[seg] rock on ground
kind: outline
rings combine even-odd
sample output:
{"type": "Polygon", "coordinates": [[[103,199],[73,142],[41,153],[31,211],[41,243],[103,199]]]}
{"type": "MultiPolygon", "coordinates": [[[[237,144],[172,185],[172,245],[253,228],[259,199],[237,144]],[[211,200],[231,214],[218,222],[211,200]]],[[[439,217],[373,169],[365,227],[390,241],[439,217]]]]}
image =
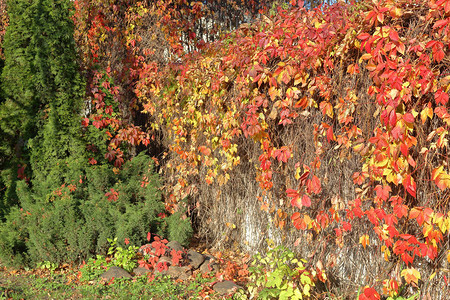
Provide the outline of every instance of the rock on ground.
{"type": "Polygon", "coordinates": [[[110,280],[113,278],[132,278],[131,274],[122,268],[115,266],[111,266],[107,271],[100,275],[101,278],[103,279],[110,280]]]}
{"type": "Polygon", "coordinates": [[[224,282],[219,282],[214,285],[213,287],[214,291],[215,291],[220,294],[223,295],[231,294],[240,289],[242,289],[243,288],[232,281],[222,281],[224,282]]]}

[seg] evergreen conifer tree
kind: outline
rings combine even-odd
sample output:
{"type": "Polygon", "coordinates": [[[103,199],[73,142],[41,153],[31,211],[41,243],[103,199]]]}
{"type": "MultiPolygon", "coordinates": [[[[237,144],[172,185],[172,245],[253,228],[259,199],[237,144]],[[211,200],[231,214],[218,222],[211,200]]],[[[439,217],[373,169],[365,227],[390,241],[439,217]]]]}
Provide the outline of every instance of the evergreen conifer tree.
{"type": "Polygon", "coordinates": [[[0,104],[0,126],[2,130],[0,137],[8,142],[6,148],[1,149],[9,158],[9,167],[2,171],[6,190],[4,206],[4,222],[0,223],[0,258],[4,263],[19,265],[42,261],[50,261],[58,263],[83,259],[108,249],[107,238],[116,236],[123,241],[127,238],[137,244],[144,241],[148,231],[175,236],[185,242],[191,233],[188,226],[179,227],[174,218],[162,220],[158,215],[164,211],[158,188],[158,176],[153,172],[152,159],[143,153],[126,162],[119,171],[107,163],[90,165],[86,151],[87,140],[92,144],[106,143],[104,131],[93,126],[86,128],[81,127],[81,118],[84,88],[76,61],[76,50],[73,38],[73,24],[70,18],[71,0],[11,0],[7,3],[10,22],[4,41],[5,63],[0,80],[5,97],[0,104]],[[18,164],[26,166],[26,180],[18,180],[17,173],[18,164]]]}
{"type": "MultiPolygon", "coordinates": [[[[7,167],[2,170],[2,180],[6,188],[3,203],[2,217],[6,216],[6,224],[15,224],[15,227],[4,230],[2,247],[13,250],[8,252],[13,256],[17,252],[26,252],[29,246],[33,249],[43,249],[35,246],[42,242],[46,243],[45,236],[56,244],[62,244],[64,237],[59,237],[47,229],[43,231],[36,219],[28,223],[20,215],[17,205],[24,211],[44,211],[50,214],[54,207],[51,201],[55,190],[59,187],[74,181],[75,175],[79,176],[87,163],[80,125],[80,115],[84,89],[76,60],[76,50],[73,38],[73,23],[70,17],[70,0],[10,0],[7,9],[10,22],[5,35],[4,42],[5,64],[2,71],[1,81],[4,98],[0,107],[0,124],[2,131],[2,138],[10,142],[3,151],[10,159],[7,167]],[[25,176],[18,176],[18,165],[27,170],[28,180],[22,180],[25,176]],[[26,245],[27,239],[31,243],[26,245]]],[[[67,217],[61,214],[52,216],[48,221],[54,222],[56,218],[75,218],[68,212],[67,217]]],[[[50,251],[55,248],[48,245],[50,251]]]]}
{"type": "Polygon", "coordinates": [[[5,203],[6,208],[14,203],[14,190],[18,164],[25,166],[32,179],[33,190],[38,194],[34,198],[46,197],[46,194],[62,183],[63,176],[70,169],[69,165],[81,165],[84,151],[79,128],[83,89],[81,78],[76,61],[76,51],[73,36],[73,23],[69,16],[71,2],[67,0],[60,1],[48,0],[12,0],[7,3],[10,22],[4,39],[5,65],[2,72],[2,86],[5,96],[0,108],[0,125],[4,135],[9,137],[9,156],[13,159],[8,170],[3,170],[10,182],[6,184],[10,189],[6,197],[10,203],[5,203]],[[69,164],[68,158],[77,160],[69,164]]]}

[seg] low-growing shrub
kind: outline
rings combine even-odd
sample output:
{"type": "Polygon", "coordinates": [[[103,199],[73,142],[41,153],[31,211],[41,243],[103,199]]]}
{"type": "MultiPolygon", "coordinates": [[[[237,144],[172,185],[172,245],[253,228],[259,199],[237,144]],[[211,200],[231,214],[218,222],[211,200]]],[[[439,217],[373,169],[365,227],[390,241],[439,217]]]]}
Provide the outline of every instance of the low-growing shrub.
{"type": "Polygon", "coordinates": [[[190,218],[183,218],[183,214],[181,212],[177,212],[165,218],[167,226],[165,234],[170,241],[177,241],[184,246],[187,247],[192,236],[193,232],[190,218]]]}
{"type": "Polygon", "coordinates": [[[82,175],[78,174],[65,179],[65,183],[50,193],[46,193],[44,188],[30,187],[24,182],[19,182],[18,192],[20,199],[21,209],[12,209],[5,222],[0,225],[0,258],[7,264],[22,265],[47,261],[54,263],[85,260],[96,254],[106,254],[109,247],[108,237],[116,237],[122,247],[126,237],[134,245],[143,244],[148,231],[163,236],[168,227],[169,233],[179,238],[185,245],[192,231],[190,224],[173,215],[163,220],[164,205],[161,199],[158,176],[154,172],[151,158],[144,154],[140,154],[126,163],[120,171],[107,165],[87,167],[82,175]]]}
{"type": "Polygon", "coordinates": [[[101,274],[103,274],[107,269],[113,265],[112,261],[107,261],[105,257],[101,255],[97,255],[96,258],[90,257],[87,262],[82,265],[79,272],[79,278],[81,282],[89,281],[93,280],[97,280],[101,274]]]}
{"type": "Polygon", "coordinates": [[[113,239],[107,239],[111,244],[107,254],[112,256],[112,262],[113,264],[122,268],[131,273],[137,265],[137,251],[139,247],[135,246],[128,246],[128,248],[124,248],[117,245],[117,238],[113,239]]]}
{"type": "Polygon", "coordinates": [[[254,257],[254,261],[249,269],[250,273],[250,282],[248,289],[252,297],[256,296],[260,299],[302,299],[311,295],[310,292],[315,285],[314,280],[315,274],[306,269],[305,265],[306,261],[303,259],[297,259],[292,251],[282,245],[269,250],[264,258],[259,252],[254,257]]]}

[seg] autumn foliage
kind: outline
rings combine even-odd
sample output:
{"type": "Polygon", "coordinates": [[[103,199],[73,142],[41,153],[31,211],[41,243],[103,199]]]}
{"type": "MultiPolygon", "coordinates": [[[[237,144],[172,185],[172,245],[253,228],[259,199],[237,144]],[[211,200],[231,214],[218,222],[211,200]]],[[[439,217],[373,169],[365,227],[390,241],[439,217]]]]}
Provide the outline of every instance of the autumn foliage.
{"type": "Polygon", "coordinates": [[[196,216],[205,232],[221,245],[226,238],[244,236],[249,223],[269,222],[268,229],[258,230],[260,240],[277,231],[279,241],[293,247],[315,265],[317,273],[327,273],[323,285],[334,293],[340,291],[366,299],[379,299],[381,294],[394,297],[407,285],[414,291],[437,297],[449,285],[450,177],[448,150],[450,70],[450,0],[366,0],[349,3],[340,2],[311,9],[301,1],[254,7],[251,1],[243,1],[249,17],[240,19],[236,30],[226,26],[218,18],[207,25],[216,7],[188,1],[99,1],[77,0],[74,7],[75,37],[86,82],[86,110],[81,123],[84,130],[99,129],[107,141],[100,147],[89,148],[91,164],[112,163],[118,172],[125,162],[140,151],[151,153],[159,167],[164,184],[166,210],[170,213],[186,210],[190,217],[196,216]],[[358,271],[350,268],[353,259],[358,271]]]}
{"type": "MultiPolygon", "coordinates": [[[[448,53],[450,5],[448,1],[363,1],[357,4],[338,4],[309,11],[293,0],[290,6],[279,6],[275,14],[267,13],[254,23],[244,24],[221,39],[183,57],[181,63],[160,70],[161,76],[149,85],[146,76],[141,76],[136,89],[145,111],[153,117],[152,128],[163,129],[169,151],[167,163],[163,167],[172,192],[165,202],[169,209],[177,205],[176,201],[194,193],[203,183],[226,188],[235,168],[242,164],[253,167],[259,190],[253,195],[273,217],[274,225],[282,229],[292,224],[296,229],[309,232],[325,241],[334,240],[337,247],[345,247],[353,231],[363,224],[371,231],[370,235],[360,232],[361,247],[375,246],[387,262],[406,269],[395,274],[400,285],[402,277],[410,284],[418,283],[418,266],[426,262],[434,262],[434,271],[439,272],[442,285],[449,276],[443,271],[448,262],[448,234],[450,227],[449,199],[450,177],[448,167],[448,132],[450,121],[448,106],[450,82],[448,53]],[[330,179],[338,170],[330,168],[330,162],[356,159],[350,176],[339,180],[351,180],[353,186],[336,192],[330,179]],[[311,133],[307,152],[295,135],[307,128],[311,133]]],[[[321,243],[319,238],[309,243],[321,243]]],[[[433,279],[421,278],[428,283],[433,279]]]]}

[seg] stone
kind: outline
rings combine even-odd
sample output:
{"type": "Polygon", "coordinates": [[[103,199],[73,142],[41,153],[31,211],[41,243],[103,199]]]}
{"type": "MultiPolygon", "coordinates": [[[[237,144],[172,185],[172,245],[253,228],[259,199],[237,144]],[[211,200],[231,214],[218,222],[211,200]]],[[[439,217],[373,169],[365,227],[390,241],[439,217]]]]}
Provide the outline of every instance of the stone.
{"type": "Polygon", "coordinates": [[[201,264],[200,268],[199,268],[202,273],[206,273],[207,274],[211,272],[215,272],[219,271],[219,266],[215,261],[215,260],[214,256],[210,255],[204,255],[205,261],[201,264]]]}
{"type": "Polygon", "coordinates": [[[132,278],[131,274],[122,268],[115,266],[111,266],[107,271],[100,275],[101,278],[106,280],[110,280],[113,278],[132,278]]]}
{"type": "Polygon", "coordinates": [[[205,257],[201,254],[195,251],[191,250],[189,250],[187,254],[187,256],[191,266],[195,269],[198,269],[203,262],[205,261],[205,257]]]}
{"type": "Polygon", "coordinates": [[[173,240],[175,241],[171,241],[166,245],[171,249],[173,249],[177,251],[183,251],[184,249],[182,245],[177,241],[173,240]]]}
{"type": "Polygon", "coordinates": [[[161,276],[166,275],[170,276],[174,279],[176,279],[187,280],[191,274],[191,269],[187,266],[182,267],[174,266],[169,266],[167,270],[158,271],[158,269],[155,269],[154,274],[157,275],[161,276]]]}
{"type": "Polygon", "coordinates": [[[169,275],[173,278],[176,279],[187,280],[191,274],[190,275],[191,271],[190,268],[186,266],[182,267],[174,266],[170,266],[167,271],[167,275],[169,275]]]}
{"type": "Polygon", "coordinates": [[[138,267],[134,269],[133,272],[136,276],[144,275],[151,272],[152,271],[143,267],[138,267]]]}
{"type": "Polygon", "coordinates": [[[223,281],[215,284],[214,283],[213,290],[216,292],[222,295],[226,295],[231,294],[243,288],[232,281],[223,281]]]}
{"type": "Polygon", "coordinates": [[[163,256],[159,258],[158,263],[164,263],[164,262],[168,264],[166,265],[172,265],[172,259],[170,257],[166,256],[163,256]]]}

